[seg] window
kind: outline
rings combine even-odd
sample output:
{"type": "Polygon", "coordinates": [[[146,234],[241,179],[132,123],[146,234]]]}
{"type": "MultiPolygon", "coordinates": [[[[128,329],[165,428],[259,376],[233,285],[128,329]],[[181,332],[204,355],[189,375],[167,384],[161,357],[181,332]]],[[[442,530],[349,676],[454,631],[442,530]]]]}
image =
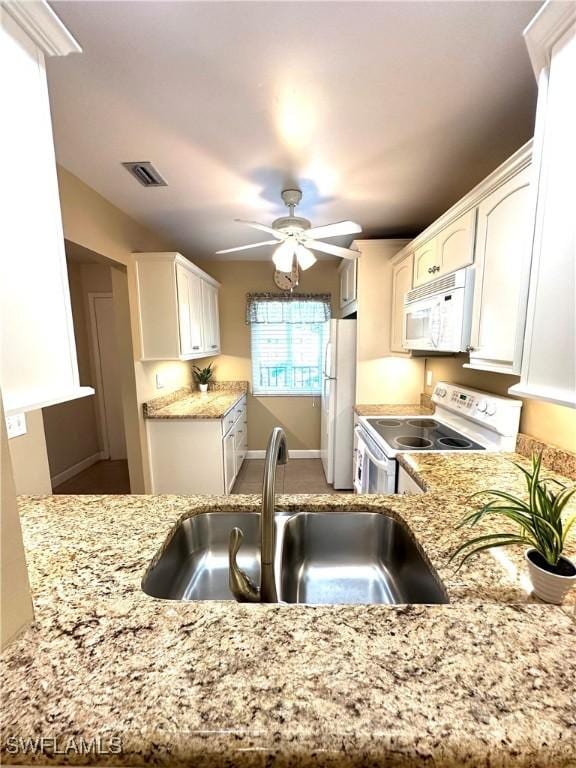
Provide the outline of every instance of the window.
{"type": "Polygon", "coordinates": [[[255,395],[318,395],[322,392],[324,355],[329,331],[329,308],[324,297],[317,300],[279,297],[276,301],[271,297],[261,299],[253,298],[249,305],[249,321],[251,325],[252,365],[252,388],[255,395]]]}

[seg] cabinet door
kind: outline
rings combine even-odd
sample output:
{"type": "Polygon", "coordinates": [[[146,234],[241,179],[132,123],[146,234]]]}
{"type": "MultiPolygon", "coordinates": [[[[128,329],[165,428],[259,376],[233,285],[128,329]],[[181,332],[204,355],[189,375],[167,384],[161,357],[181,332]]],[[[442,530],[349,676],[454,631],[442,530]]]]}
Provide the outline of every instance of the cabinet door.
{"type": "Polygon", "coordinates": [[[230,493],[234,484],[236,473],[236,465],[235,430],[233,429],[223,438],[223,451],[224,467],[225,485],[226,493],[230,493]]]}
{"type": "Polygon", "coordinates": [[[505,373],[516,373],[520,371],[522,342],[526,312],[528,274],[530,263],[530,210],[529,187],[530,167],[523,170],[492,193],[479,206],[476,245],[476,268],[473,309],[470,359],[470,366],[505,373]]]}
{"type": "Polygon", "coordinates": [[[450,225],[441,231],[437,237],[437,264],[440,268],[434,276],[449,273],[473,263],[474,259],[474,243],[476,223],[476,210],[475,208],[460,217],[450,225]]]}
{"type": "Polygon", "coordinates": [[[357,265],[357,260],[345,262],[340,273],[340,307],[344,308],[352,302],[356,300],[357,296],[357,275],[356,271],[357,265]]]}
{"type": "Polygon", "coordinates": [[[202,319],[204,330],[204,349],[206,354],[210,355],[218,353],[220,349],[219,314],[218,309],[218,288],[202,280],[202,319]]]}
{"type": "Polygon", "coordinates": [[[438,239],[435,237],[415,250],[414,255],[414,287],[423,284],[435,278],[439,272],[438,251],[438,239]]]}
{"type": "Polygon", "coordinates": [[[404,309],[404,299],[405,295],[412,287],[412,281],[414,254],[410,254],[393,266],[392,277],[392,295],[391,308],[392,312],[391,323],[391,332],[390,347],[391,351],[408,353],[403,347],[404,309]]]}
{"type": "Polygon", "coordinates": [[[537,195],[527,322],[521,377],[521,381],[509,391],[514,396],[526,396],[576,408],[576,222],[574,202],[576,111],[574,104],[574,74],[576,70],[576,21],[567,4],[549,2],[530,25],[530,49],[537,51],[544,68],[540,73],[534,156],[537,195]],[[553,28],[554,36],[548,33],[553,28]]]}
{"type": "Polygon", "coordinates": [[[235,439],[235,472],[238,473],[244,460],[246,453],[246,426],[243,420],[239,419],[234,429],[235,439]]]}
{"type": "Polygon", "coordinates": [[[203,351],[202,322],[202,279],[181,265],[177,263],[176,270],[180,343],[180,351],[183,356],[201,355],[203,351]]]}

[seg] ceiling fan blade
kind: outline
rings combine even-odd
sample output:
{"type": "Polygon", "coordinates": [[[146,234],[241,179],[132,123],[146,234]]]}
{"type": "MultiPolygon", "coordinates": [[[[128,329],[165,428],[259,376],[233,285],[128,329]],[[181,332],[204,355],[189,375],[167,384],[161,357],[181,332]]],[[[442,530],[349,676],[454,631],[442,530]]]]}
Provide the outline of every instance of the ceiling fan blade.
{"type": "Polygon", "coordinates": [[[310,240],[306,240],[303,244],[309,249],[318,251],[346,259],[356,259],[360,256],[360,252],[350,249],[318,241],[310,240]]]}
{"type": "Polygon", "coordinates": [[[360,233],[362,230],[359,224],[348,220],[313,228],[306,231],[306,235],[312,238],[321,238],[341,236],[351,234],[360,233]]]}
{"type": "Polygon", "coordinates": [[[272,245],[277,245],[279,241],[275,240],[270,240],[268,241],[264,241],[243,246],[235,247],[227,249],[221,250],[215,252],[217,255],[229,253],[246,250],[263,246],[272,245]]]}
{"type": "Polygon", "coordinates": [[[280,232],[268,226],[261,224],[257,222],[239,219],[235,219],[236,222],[242,223],[247,225],[253,228],[266,232],[273,235],[276,239],[280,240],[284,239],[284,235],[280,232]]]}

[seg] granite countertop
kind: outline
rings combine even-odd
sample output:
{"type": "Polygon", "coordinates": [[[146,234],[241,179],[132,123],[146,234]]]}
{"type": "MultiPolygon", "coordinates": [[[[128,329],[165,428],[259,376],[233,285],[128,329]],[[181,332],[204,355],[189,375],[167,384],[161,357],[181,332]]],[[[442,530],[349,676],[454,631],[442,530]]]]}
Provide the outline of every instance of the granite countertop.
{"type": "MultiPolygon", "coordinates": [[[[451,605],[353,606],[244,605],[233,602],[188,603],[153,600],[140,590],[141,577],[179,518],[211,509],[255,510],[259,500],[256,496],[211,497],[141,496],[97,497],[21,497],[22,520],[37,621],[1,655],[3,762],[32,764],[81,762],[71,752],[48,759],[46,754],[10,753],[8,739],[38,736],[121,738],[122,753],[91,755],[88,762],[112,765],[235,766],[365,766],[528,766],[546,768],[576,765],[576,717],[573,698],[576,675],[576,616],[573,599],[561,608],[540,604],[524,590],[522,552],[509,551],[503,560],[484,554],[455,574],[445,559],[462,535],[453,530],[473,491],[488,486],[520,490],[522,475],[510,460],[527,461],[513,454],[422,454],[403,457],[404,465],[428,493],[416,496],[278,496],[279,509],[375,510],[403,519],[448,589],[451,605]]],[[[573,538],[567,552],[576,552],[573,538]]]]}
{"type": "Polygon", "coordinates": [[[411,415],[431,415],[434,411],[434,406],[430,407],[422,404],[357,404],[354,409],[355,413],[359,416],[388,416],[411,415]]]}
{"type": "Polygon", "coordinates": [[[181,419],[217,420],[225,416],[248,391],[248,382],[224,382],[204,393],[187,387],[181,388],[167,395],[155,398],[144,404],[144,415],[146,419],[160,419],[164,420],[181,419]]]}

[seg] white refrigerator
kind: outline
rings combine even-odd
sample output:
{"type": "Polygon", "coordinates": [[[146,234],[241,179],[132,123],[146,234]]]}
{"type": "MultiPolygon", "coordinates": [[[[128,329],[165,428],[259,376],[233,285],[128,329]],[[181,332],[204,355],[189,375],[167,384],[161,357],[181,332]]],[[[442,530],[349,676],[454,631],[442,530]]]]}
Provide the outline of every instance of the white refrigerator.
{"type": "Polygon", "coordinates": [[[335,489],[353,489],[353,440],[356,369],[356,321],[351,319],[329,320],[329,340],[326,347],[324,366],[321,411],[321,457],[327,482],[333,485],[335,489]]]}

